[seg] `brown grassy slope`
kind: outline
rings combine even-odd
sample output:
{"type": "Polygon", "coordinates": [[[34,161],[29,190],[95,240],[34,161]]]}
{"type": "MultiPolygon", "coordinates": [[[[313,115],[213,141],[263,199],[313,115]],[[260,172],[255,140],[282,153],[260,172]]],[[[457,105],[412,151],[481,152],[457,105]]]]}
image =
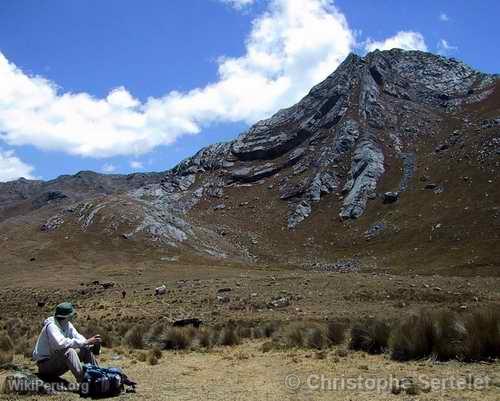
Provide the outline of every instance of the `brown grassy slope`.
{"type": "MultiPolygon", "coordinates": [[[[389,270],[401,273],[413,272],[458,275],[498,275],[500,256],[500,213],[499,156],[494,154],[486,157],[481,153],[489,140],[499,134],[499,129],[476,130],[482,120],[500,116],[500,89],[498,84],[495,92],[483,102],[468,106],[458,115],[440,113],[443,120],[436,135],[425,137],[414,144],[417,155],[417,169],[409,188],[395,204],[383,205],[381,198],[369,201],[365,214],[355,221],[340,221],[338,215],[342,200],[335,194],[323,196],[320,202],[313,205],[313,214],[293,231],[286,228],[287,203],[279,199],[278,188],[281,175],[266,179],[259,185],[226,187],[223,199],[204,199],[188,215],[195,225],[208,226],[220,233],[220,242],[248,249],[256,265],[299,265],[313,261],[332,262],[344,258],[359,258],[364,269],[389,270]],[[463,131],[464,146],[457,144],[438,154],[435,147],[446,142],[455,129],[463,131]],[[365,233],[373,224],[383,222],[387,227],[380,235],[368,240],[365,233]],[[436,183],[445,190],[438,194],[424,188],[426,183],[436,183]],[[214,205],[225,202],[226,209],[214,210],[214,205]],[[468,118],[471,126],[464,126],[463,116],[468,118]],[[423,175],[430,177],[427,182],[419,181],[423,175]]],[[[121,235],[127,228],[108,233],[99,223],[83,233],[76,220],[69,219],[57,232],[41,233],[39,227],[57,210],[47,207],[0,222],[1,269],[9,271],[14,266],[30,270],[34,264],[28,262],[34,256],[37,266],[58,266],[77,265],[89,271],[97,266],[132,265],[158,261],[162,256],[180,255],[187,264],[232,264],[230,254],[228,260],[217,260],[195,253],[190,243],[175,248],[163,247],[139,237],[135,240],[125,240],[121,235]]],[[[385,173],[376,191],[397,190],[401,174],[401,161],[390,148],[386,148],[385,173]]],[[[389,146],[385,140],[383,146],[389,146]]]]}
{"type": "MultiPolygon", "coordinates": [[[[369,201],[366,213],[357,220],[341,222],[337,216],[342,202],[336,195],[327,195],[313,207],[313,215],[292,231],[286,229],[287,207],[276,192],[269,189],[268,185],[278,186],[279,177],[272,178],[259,185],[233,188],[226,191],[225,210],[213,210],[213,206],[222,200],[207,200],[191,213],[207,223],[226,227],[229,238],[245,243],[265,263],[283,262],[300,263],[306,259],[332,261],[346,257],[360,257],[370,266],[402,272],[413,270],[426,273],[499,275],[500,269],[500,247],[496,246],[500,240],[500,214],[499,155],[482,160],[480,152],[487,141],[499,134],[499,128],[478,131],[474,128],[482,119],[500,116],[500,84],[496,91],[482,103],[467,107],[460,115],[441,115],[444,119],[436,135],[420,140],[416,146],[417,158],[416,173],[407,192],[402,193],[400,200],[393,205],[383,205],[381,198],[369,201]],[[464,145],[453,145],[444,152],[436,153],[434,148],[448,140],[455,129],[463,131],[464,145]],[[383,221],[388,227],[381,235],[368,241],[364,234],[372,224],[383,221]],[[434,183],[443,188],[443,192],[438,194],[424,188],[427,183],[434,183]],[[467,116],[474,126],[464,128],[462,116],[467,116]],[[424,176],[429,178],[425,183],[419,179],[424,176]],[[251,241],[251,232],[256,241],[251,241]]],[[[379,193],[397,190],[401,176],[402,161],[388,150],[385,162],[386,171],[377,189],[379,193]]]]}

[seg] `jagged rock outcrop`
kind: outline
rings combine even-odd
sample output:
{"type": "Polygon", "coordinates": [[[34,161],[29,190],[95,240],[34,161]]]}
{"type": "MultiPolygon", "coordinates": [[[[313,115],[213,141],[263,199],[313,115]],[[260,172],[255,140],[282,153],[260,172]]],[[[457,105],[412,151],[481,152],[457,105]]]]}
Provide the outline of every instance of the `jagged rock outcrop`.
{"type": "MultiPolygon", "coordinates": [[[[208,146],[167,172],[121,176],[103,176],[89,171],[47,182],[20,180],[14,183],[0,184],[0,207],[4,210],[28,201],[31,209],[55,208],[53,216],[43,221],[42,230],[50,234],[71,221],[75,221],[83,232],[101,224],[108,235],[118,234],[127,239],[146,238],[158,244],[173,246],[188,243],[199,251],[221,256],[232,252],[245,257],[251,257],[250,247],[260,243],[257,239],[265,230],[252,234],[234,226],[227,231],[224,219],[236,209],[242,213],[250,209],[254,217],[267,208],[287,207],[275,231],[299,229],[328,196],[332,222],[357,219],[364,215],[372,202],[380,207],[392,207],[387,204],[404,205],[407,199],[404,194],[422,186],[413,184],[415,175],[427,175],[421,168],[422,159],[446,157],[450,151],[467,148],[470,132],[495,131],[500,125],[498,113],[473,121],[471,107],[487,101],[495,92],[499,77],[478,72],[459,61],[422,52],[393,49],[389,51],[375,51],[363,57],[352,54],[329,76],[296,104],[252,126],[232,141],[208,146]],[[257,196],[240,200],[240,188],[267,188],[265,203],[257,196]],[[205,219],[209,213],[204,211],[207,204],[218,215],[208,224],[205,219]],[[446,130],[446,139],[438,142],[433,139],[442,135],[446,130]],[[379,188],[389,174],[385,188],[379,188]],[[242,245],[242,238],[248,238],[247,245],[242,245]]],[[[500,154],[500,132],[484,140],[476,151],[481,164],[500,154]]],[[[370,238],[383,236],[390,225],[385,223],[368,230],[370,238]]],[[[471,155],[459,154],[459,160],[470,160],[471,155]]],[[[445,186],[434,184],[442,192],[445,186]]]]}

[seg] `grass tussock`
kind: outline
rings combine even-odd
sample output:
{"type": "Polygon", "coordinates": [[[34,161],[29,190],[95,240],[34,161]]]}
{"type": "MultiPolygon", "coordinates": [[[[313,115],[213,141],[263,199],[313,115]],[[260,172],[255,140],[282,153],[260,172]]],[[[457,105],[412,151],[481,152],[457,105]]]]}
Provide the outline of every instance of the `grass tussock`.
{"type": "Polygon", "coordinates": [[[147,354],[146,353],[141,351],[136,354],[135,355],[136,359],[141,362],[145,362],[147,358],[147,354]]]}
{"type": "Polygon", "coordinates": [[[351,329],[351,337],[349,345],[350,350],[364,351],[371,354],[378,354],[382,353],[387,349],[390,335],[390,328],[387,323],[379,320],[369,319],[355,324],[351,329]]]}
{"type": "Polygon", "coordinates": [[[144,330],[142,326],[137,324],[135,325],[127,331],[124,337],[124,344],[130,348],[135,349],[140,349],[144,348],[144,330]]]}
{"type": "Polygon", "coordinates": [[[487,308],[474,311],[466,315],[462,316],[447,310],[435,311],[421,310],[418,314],[409,316],[401,321],[392,332],[390,344],[392,359],[403,361],[428,358],[444,361],[454,359],[468,361],[478,361],[489,360],[500,357],[500,312],[492,308],[487,308]]]}
{"type": "Polygon", "coordinates": [[[174,327],[170,327],[166,332],[164,336],[161,340],[161,348],[165,350],[183,350],[187,349],[191,346],[193,339],[193,332],[188,328],[174,327]]]}
{"type": "Polygon", "coordinates": [[[5,332],[0,332],[0,365],[4,364],[9,363],[13,360],[14,352],[14,345],[8,333],[4,331],[5,332]]]}
{"type": "Polygon", "coordinates": [[[341,322],[337,321],[330,321],[327,325],[327,330],[326,334],[329,341],[332,345],[339,345],[344,343],[346,335],[347,325],[341,322]]]}
{"type": "Polygon", "coordinates": [[[199,330],[197,337],[199,346],[203,348],[208,349],[212,347],[213,343],[212,332],[207,328],[203,328],[199,330]]]}
{"type": "Polygon", "coordinates": [[[265,322],[261,323],[255,327],[253,328],[252,333],[253,338],[257,339],[264,338],[269,338],[273,336],[280,329],[281,325],[279,321],[268,321],[270,322],[265,322]]]}
{"type": "Polygon", "coordinates": [[[8,335],[12,338],[17,338],[28,335],[32,335],[32,328],[28,325],[20,318],[12,318],[7,320],[4,324],[4,329],[8,335]]]}
{"type": "Polygon", "coordinates": [[[98,323],[97,321],[92,320],[87,322],[85,326],[82,328],[81,332],[84,336],[88,338],[98,334],[101,336],[102,342],[102,346],[110,348],[120,343],[119,336],[114,333],[111,329],[103,325],[98,323]]]}
{"type": "Polygon", "coordinates": [[[307,327],[305,331],[305,347],[318,350],[322,350],[328,347],[330,344],[325,327],[318,325],[310,327],[307,327]]]}
{"type": "Polygon", "coordinates": [[[241,343],[241,340],[237,332],[237,330],[234,326],[230,325],[223,327],[221,331],[220,331],[218,344],[224,346],[233,346],[237,345],[241,343]]]}
{"type": "Polygon", "coordinates": [[[464,349],[465,329],[457,314],[450,311],[437,311],[432,314],[432,319],[434,323],[433,328],[433,332],[432,357],[438,360],[445,361],[453,359],[460,359],[463,354],[464,349]]]}
{"type": "Polygon", "coordinates": [[[328,329],[323,325],[311,322],[293,322],[284,328],[278,337],[286,348],[304,348],[320,350],[327,348],[331,343],[328,337],[328,329]]]}
{"type": "Polygon", "coordinates": [[[159,361],[157,357],[152,353],[149,353],[147,356],[147,363],[152,366],[157,365],[159,361]]]}
{"type": "Polygon", "coordinates": [[[252,328],[246,325],[239,325],[241,326],[237,326],[236,331],[237,336],[241,339],[247,339],[252,338],[252,328]]]}
{"type": "Polygon", "coordinates": [[[162,352],[160,347],[158,346],[160,345],[155,345],[150,349],[149,353],[155,357],[155,358],[160,359],[162,358],[162,352]]]}
{"type": "Polygon", "coordinates": [[[15,354],[22,355],[26,358],[31,358],[32,354],[37,339],[38,338],[34,337],[23,336],[14,343],[14,350],[15,354]]]}
{"type": "Polygon", "coordinates": [[[500,310],[491,308],[485,308],[471,313],[464,318],[464,324],[465,336],[463,358],[466,361],[479,361],[488,360],[496,358],[500,358],[500,310]]]}
{"type": "Polygon", "coordinates": [[[163,323],[159,322],[152,324],[146,335],[146,337],[153,341],[159,339],[164,331],[165,327],[163,323]]]}
{"type": "Polygon", "coordinates": [[[394,329],[391,335],[390,343],[391,355],[392,360],[405,361],[425,358],[430,356],[432,352],[435,332],[434,330],[433,317],[430,312],[422,311],[415,315],[411,315],[401,320],[394,329]]]}

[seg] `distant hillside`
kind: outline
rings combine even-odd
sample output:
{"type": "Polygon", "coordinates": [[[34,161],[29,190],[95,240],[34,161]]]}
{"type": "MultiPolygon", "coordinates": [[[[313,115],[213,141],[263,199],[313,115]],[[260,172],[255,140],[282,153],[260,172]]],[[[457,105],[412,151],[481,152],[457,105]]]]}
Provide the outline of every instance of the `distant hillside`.
{"type": "Polygon", "coordinates": [[[388,269],[404,272],[472,274],[498,274],[500,270],[500,82],[497,76],[480,73],[458,61],[423,52],[395,50],[371,52],[363,58],[353,54],[297,104],[259,122],[232,142],[209,146],[165,173],[132,174],[128,176],[108,175],[84,172],[47,182],[20,180],[0,185],[0,242],[4,261],[23,261],[31,257],[47,260],[98,263],[119,258],[138,260],[146,258],[197,258],[254,264],[291,264],[319,270],[388,269]]]}

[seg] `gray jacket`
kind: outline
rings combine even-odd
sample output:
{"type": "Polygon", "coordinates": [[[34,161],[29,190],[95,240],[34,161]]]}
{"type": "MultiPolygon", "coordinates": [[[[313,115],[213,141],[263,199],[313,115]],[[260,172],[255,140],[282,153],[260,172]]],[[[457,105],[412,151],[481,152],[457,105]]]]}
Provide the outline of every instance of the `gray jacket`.
{"type": "Polygon", "coordinates": [[[70,321],[63,321],[63,325],[53,317],[49,317],[44,322],[44,326],[37,340],[32,356],[34,361],[40,361],[49,359],[53,353],[59,350],[64,350],[70,348],[80,348],[87,344],[87,339],[79,333],[70,321]]]}

